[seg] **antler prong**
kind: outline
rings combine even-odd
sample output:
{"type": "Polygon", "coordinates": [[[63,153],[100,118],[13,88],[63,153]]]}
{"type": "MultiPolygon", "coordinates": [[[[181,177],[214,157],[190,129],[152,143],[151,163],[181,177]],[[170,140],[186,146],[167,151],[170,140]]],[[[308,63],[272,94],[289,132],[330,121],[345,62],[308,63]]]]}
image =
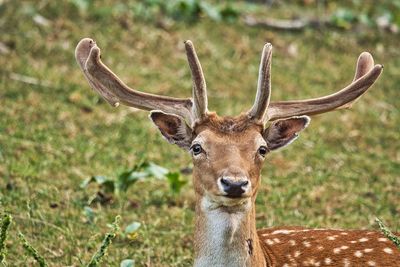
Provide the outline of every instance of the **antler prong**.
{"type": "Polygon", "coordinates": [[[263,121],[269,104],[271,93],[271,70],[272,48],[272,44],[268,43],[264,45],[262,53],[261,60],[259,68],[259,72],[257,90],[256,96],[252,109],[248,112],[250,119],[258,121],[263,121]]]}
{"type": "Polygon", "coordinates": [[[207,95],[206,83],[200,62],[199,60],[192,42],[188,39],[185,43],[185,47],[188,61],[191,72],[193,83],[193,99],[194,103],[193,108],[193,113],[195,114],[196,118],[200,118],[204,116],[207,112],[207,108],[208,104],[207,95]]]}
{"type": "Polygon", "coordinates": [[[357,63],[355,75],[353,81],[357,80],[358,79],[364,75],[370,70],[374,67],[374,60],[371,54],[367,52],[362,52],[359,57],[357,61],[357,63]]]}

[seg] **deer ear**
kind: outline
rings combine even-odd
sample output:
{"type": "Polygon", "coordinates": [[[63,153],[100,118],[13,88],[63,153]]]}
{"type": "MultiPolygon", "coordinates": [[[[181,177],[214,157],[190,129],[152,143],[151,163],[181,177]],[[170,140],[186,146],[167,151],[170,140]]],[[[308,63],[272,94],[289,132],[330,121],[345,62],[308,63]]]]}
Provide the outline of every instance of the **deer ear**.
{"type": "Polygon", "coordinates": [[[287,119],[275,121],[264,131],[263,136],[266,142],[269,149],[271,150],[275,150],[282,147],[286,146],[292,142],[298,137],[298,133],[307,127],[311,119],[307,116],[301,116],[299,117],[292,117],[287,119]]]}
{"type": "Polygon", "coordinates": [[[192,129],[187,125],[184,119],[176,115],[170,114],[165,113],[161,111],[151,111],[149,116],[152,121],[157,127],[161,133],[167,140],[170,144],[176,144],[180,147],[189,150],[193,137],[192,129]]]}

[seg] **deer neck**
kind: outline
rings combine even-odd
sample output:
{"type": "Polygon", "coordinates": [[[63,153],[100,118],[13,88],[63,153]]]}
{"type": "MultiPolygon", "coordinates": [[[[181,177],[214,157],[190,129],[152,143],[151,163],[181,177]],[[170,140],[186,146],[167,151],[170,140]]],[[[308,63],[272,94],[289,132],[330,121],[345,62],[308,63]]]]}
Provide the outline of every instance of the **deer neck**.
{"type": "Polygon", "coordinates": [[[195,241],[195,258],[194,267],[221,266],[244,267],[242,266],[262,267],[266,266],[265,258],[259,240],[256,229],[255,220],[255,204],[254,206],[255,196],[238,206],[234,206],[228,207],[217,204],[209,198],[211,197],[196,195],[196,218],[195,241]]]}

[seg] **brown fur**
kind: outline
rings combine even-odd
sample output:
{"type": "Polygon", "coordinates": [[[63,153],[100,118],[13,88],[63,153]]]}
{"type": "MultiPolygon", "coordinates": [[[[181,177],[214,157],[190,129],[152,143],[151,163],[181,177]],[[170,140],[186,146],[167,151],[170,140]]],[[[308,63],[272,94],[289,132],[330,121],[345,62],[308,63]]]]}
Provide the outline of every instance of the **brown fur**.
{"type": "Polygon", "coordinates": [[[263,229],[258,231],[259,236],[270,261],[272,266],[334,266],[379,266],[392,267],[399,266],[400,260],[400,253],[398,249],[392,242],[377,231],[359,230],[321,229],[310,229],[295,227],[277,227],[279,228],[263,229]]]}
{"type": "Polygon", "coordinates": [[[229,116],[223,117],[218,116],[216,113],[208,113],[203,119],[197,122],[193,127],[195,134],[199,134],[202,130],[206,129],[210,129],[217,134],[222,135],[236,133],[243,133],[252,128],[259,131],[260,133],[263,131],[264,127],[262,123],[258,123],[251,120],[249,120],[248,114],[244,114],[234,117],[229,116]]]}

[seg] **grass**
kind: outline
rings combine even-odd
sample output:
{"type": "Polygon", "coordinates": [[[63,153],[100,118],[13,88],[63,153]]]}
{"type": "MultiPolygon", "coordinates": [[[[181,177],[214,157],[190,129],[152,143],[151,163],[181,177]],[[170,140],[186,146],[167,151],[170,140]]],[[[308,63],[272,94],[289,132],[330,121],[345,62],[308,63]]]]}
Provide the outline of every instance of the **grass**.
{"type": "Polygon", "coordinates": [[[118,225],[120,220],[120,216],[117,216],[111,227],[112,227],[111,231],[105,235],[100,248],[99,249],[93,256],[87,267],[96,267],[100,264],[104,257],[107,252],[108,248],[112,242],[112,241],[116,236],[119,229],[118,225]]]}
{"type": "Polygon", "coordinates": [[[385,236],[387,238],[394,243],[399,250],[400,250],[400,237],[399,237],[395,235],[384,225],[382,221],[377,218],[375,219],[378,225],[380,230],[385,236]]]}
{"type": "Polygon", "coordinates": [[[6,255],[5,243],[7,238],[7,232],[10,225],[12,221],[12,219],[10,215],[5,215],[3,216],[2,216],[0,228],[0,263],[3,263],[4,259],[5,259],[6,255]]]}
{"type": "Polygon", "coordinates": [[[19,238],[23,248],[25,249],[27,255],[28,255],[35,259],[40,267],[48,267],[48,265],[45,260],[38,252],[26,239],[24,235],[20,232],[18,234],[18,238],[19,238]]]}
{"type": "MultiPolygon", "coordinates": [[[[350,228],[374,228],[374,218],[379,217],[395,232],[399,230],[400,146],[399,137],[400,125],[398,89],[400,67],[399,36],[373,30],[357,32],[323,31],[308,30],[296,33],[278,32],[244,26],[240,23],[218,23],[206,20],[191,24],[178,22],[166,27],[162,18],[156,18],[152,23],[125,13],[94,14],[78,10],[67,1],[59,2],[42,0],[34,5],[27,1],[5,1],[0,4],[0,23],[1,41],[10,49],[0,55],[0,212],[8,212],[13,216],[14,222],[51,266],[75,266],[89,261],[103,238],[103,226],[118,214],[122,215],[121,228],[136,220],[142,224],[135,240],[117,237],[103,262],[104,266],[117,266],[123,259],[132,258],[138,266],[191,266],[193,257],[194,195],[190,181],[178,196],[171,194],[165,181],[150,179],[137,183],[107,205],[92,204],[93,219],[90,223],[83,210],[96,191],[96,186],[83,190],[79,186],[84,179],[94,175],[113,176],[129,169],[144,158],[174,171],[191,166],[189,155],[166,143],[147,118],[147,113],[123,107],[113,109],[90,90],[73,57],[74,47],[83,36],[94,37],[103,51],[103,60],[129,85],[150,92],[181,97],[190,95],[191,80],[184,52],[183,41],[190,38],[196,46],[208,82],[210,108],[222,114],[237,114],[250,108],[255,92],[259,59],[263,44],[268,41],[274,45],[273,72],[273,100],[312,97],[330,93],[342,87],[352,79],[355,62],[360,52],[367,50],[372,52],[377,62],[385,64],[384,73],[375,86],[352,109],[314,117],[309,128],[288,148],[270,155],[263,172],[263,179],[257,202],[258,227],[286,225],[350,228]],[[22,82],[19,75],[34,77],[33,85],[22,82]],[[38,21],[37,13],[46,18],[48,24],[38,21]]],[[[9,266],[31,266],[35,262],[24,253],[15,234],[11,233],[6,242],[9,266]]],[[[259,13],[274,16],[297,14],[298,6],[284,5],[259,13]]],[[[117,1],[96,1],[97,6],[110,6],[117,1]]]]}

